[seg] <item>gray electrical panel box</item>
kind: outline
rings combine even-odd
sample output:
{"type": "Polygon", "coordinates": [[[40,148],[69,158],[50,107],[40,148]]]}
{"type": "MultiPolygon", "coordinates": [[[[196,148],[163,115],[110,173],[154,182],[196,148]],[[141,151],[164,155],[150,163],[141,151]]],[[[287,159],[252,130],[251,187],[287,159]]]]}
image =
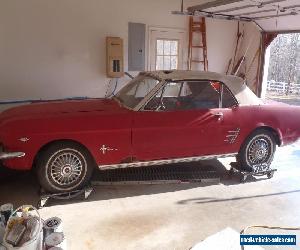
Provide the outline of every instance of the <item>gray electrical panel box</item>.
{"type": "Polygon", "coordinates": [[[144,71],[145,69],[145,38],[146,28],[145,24],[137,23],[130,23],[129,21],[128,26],[128,71],[144,71]]]}

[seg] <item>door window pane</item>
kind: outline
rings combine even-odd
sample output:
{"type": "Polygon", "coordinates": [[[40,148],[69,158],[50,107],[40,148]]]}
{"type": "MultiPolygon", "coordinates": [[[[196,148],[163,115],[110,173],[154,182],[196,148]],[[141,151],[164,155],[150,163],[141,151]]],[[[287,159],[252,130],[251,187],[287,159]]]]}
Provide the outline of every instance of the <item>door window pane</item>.
{"type": "Polygon", "coordinates": [[[179,58],[178,51],[178,45],[179,41],[177,40],[172,40],[158,39],[156,43],[156,70],[167,70],[178,69],[178,56],[179,58]]]}
{"type": "Polygon", "coordinates": [[[208,81],[183,81],[179,82],[170,82],[166,84],[158,95],[154,96],[150,102],[146,105],[145,110],[169,111],[182,110],[212,109],[219,108],[221,83],[208,81]]]}
{"type": "Polygon", "coordinates": [[[168,83],[167,83],[164,89],[164,98],[172,97],[174,98],[178,98],[180,91],[181,87],[181,83],[177,82],[176,83],[172,82],[168,83]]]}
{"type": "Polygon", "coordinates": [[[164,56],[164,69],[171,69],[171,60],[170,56],[164,56]]]}
{"type": "Polygon", "coordinates": [[[191,94],[185,97],[186,109],[209,109],[218,108],[219,106],[220,94],[219,89],[219,85],[214,82],[206,81],[193,81],[191,82],[186,82],[186,83],[191,91],[191,94]]]}
{"type": "Polygon", "coordinates": [[[173,111],[178,110],[189,110],[206,109],[210,109],[219,108],[221,83],[217,82],[207,81],[182,81],[178,82],[171,82],[167,83],[162,90],[159,95],[154,96],[150,102],[146,106],[145,110],[173,111]]]}
{"type": "Polygon", "coordinates": [[[229,89],[224,85],[223,90],[222,103],[223,101],[222,106],[224,108],[230,108],[236,105],[237,103],[235,99],[229,89]]]}
{"type": "Polygon", "coordinates": [[[163,50],[164,52],[164,41],[162,40],[157,40],[157,55],[162,55],[164,54],[163,50]]]}
{"type": "Polygon", "coordinates": [[[156,66],[156,70],[160,70],[164,69],[164,57],[162,56],[157,56],[156,66]]]}
{"type": "Polygon", "coordinates": [[[178,57],[176,56],[171,56],[171,69],[177,69],[178,67],[178,57]]]}
{"type": "Polygon", "coordinates": [[[178,55],[178,41],[171,41],[170,44],[171,51],[171,55],[178,55]]]}
{"type": "Polygon", "coordinates": [[[172,41],[164,40],[164,55],[170,55],[171,54],[171,50],[170,43],[172,41]]]}

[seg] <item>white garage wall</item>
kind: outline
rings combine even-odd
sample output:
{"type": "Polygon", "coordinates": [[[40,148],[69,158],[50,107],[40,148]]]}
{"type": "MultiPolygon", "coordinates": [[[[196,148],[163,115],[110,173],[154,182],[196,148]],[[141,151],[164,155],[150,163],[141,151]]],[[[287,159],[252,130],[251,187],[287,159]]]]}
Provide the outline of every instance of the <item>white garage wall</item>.
{"type": "Polygon", "coordinates": [[[234,50],[236,41],[237,25],[237,21],[231,21],[216,19],[206,19],[207,33],[207,38],[208,60],[209,70],[221,73],[225,73],[230,59],[231,59],[234,54],[234,50]]]}
{"type": "MultiPolygon", "coordinates": [[[[1,37],[0,48],[1,53],[0,70],[0,82],[1,86],[0,99],[45,98],[58,98],[68,96],[102,96],[105,91],[107,82],[105,78],[105,36],[119,36],[124,38],[125,48],[127,48],[128,22],[141,22],[153,25],[163,25],[167,27],[186,28],[187,22],[181,17],[169,15],[173,0],[152,1],[146,0],[128,0],[124,1],[116,0],[53,0],[49,1],[31,0],[21,1],[17,0],[1,1],[0,12],[1,37]]],[[[127,49],[125,49],[125,62],[127,62],[127,49]]]]}
{"type": "MultiPolygon", "coordinates": [[[[62,98],[62,97],[77,96],[104,97],[109,79],[105,78],[105,36],[119,36],[124,38],[125,64],[125,70],[127,66],[127,48],[128,22],[136,22],[145,23],[147,27],[152,26],[187,29],[188,23],[188,17],[171,15],[169,11],[179,9],[179,2],[174,0],[53,0],[49,1],[33,0],[20,1],[16,0],[10,0],[0,2],[0,100],[62,98]]],[[[236,29],[236,25],[231,21],[207,20],[208,29],[207,33],[209,61],[210,70],[221,72],[225,71],[228,61],[233,52],[236,29]]]]}

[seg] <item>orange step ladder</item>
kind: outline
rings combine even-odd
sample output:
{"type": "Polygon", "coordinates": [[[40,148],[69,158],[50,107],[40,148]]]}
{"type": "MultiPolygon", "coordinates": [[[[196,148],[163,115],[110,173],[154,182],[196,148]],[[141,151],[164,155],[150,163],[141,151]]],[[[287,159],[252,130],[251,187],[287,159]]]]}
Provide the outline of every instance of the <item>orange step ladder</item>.
{"type": "Polygon", "coordinates": [[[206,25],[205,18],[203,17],[197,17],[191,16],[189,20],[189,38],[188,59],[188,69],[190,70],[194,69],[207,71],[208,69],[207,49],[206,34],[206,25]],[[199,65],[197,67],[193,67],[193,64],[199,65]],[[195,41],[197,37],[197,44],[195,41]],[[197,58],[194,58],[196,54],[197,58]]]}

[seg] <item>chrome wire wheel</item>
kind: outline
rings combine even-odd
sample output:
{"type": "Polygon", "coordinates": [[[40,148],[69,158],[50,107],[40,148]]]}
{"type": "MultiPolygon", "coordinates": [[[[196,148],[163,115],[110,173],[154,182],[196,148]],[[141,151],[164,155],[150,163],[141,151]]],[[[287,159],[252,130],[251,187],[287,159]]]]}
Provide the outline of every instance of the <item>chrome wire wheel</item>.
{"type": "Polygon", "coordinates": [[[261,135],[257,135],[251,139],[246,148],[246,160],[248,165],[251,166],[254,172],[260,172],[268,170],[273,158],[274,148],[274,144],[272,140],[268,135],[262,134],[261,135]]]}
{"type": "Polygon", "coordinates": [[[83,155],[78,151],[74,149],[63,149],[53,154],[50,158],[48,162],[48,173],[49,179],[54,185],[62,190],[67,189],[70,187],[74,188],[80,185],[86,175],[87,165],[86,161],[83,155]]]}

